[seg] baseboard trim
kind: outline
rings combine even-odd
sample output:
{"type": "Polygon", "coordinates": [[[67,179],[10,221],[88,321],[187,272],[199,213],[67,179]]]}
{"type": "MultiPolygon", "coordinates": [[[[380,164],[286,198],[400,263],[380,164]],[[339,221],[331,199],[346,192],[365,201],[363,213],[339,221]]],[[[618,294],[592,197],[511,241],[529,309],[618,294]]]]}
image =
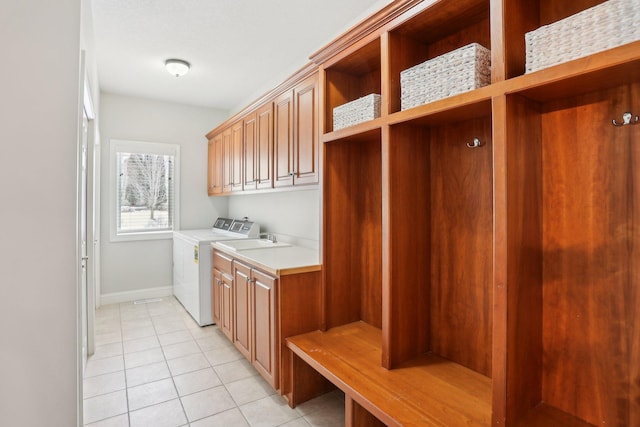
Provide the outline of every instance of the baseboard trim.
{"type": "Polygon", "coordinates": [[[130,302],[151,298],[167,297],[173,295],[173,290],[172,286],[168,286],[164,287],[160,287],[129,291],[104,294],[100,296],[100,305],[117,304],[117,303],[130,302]]]}

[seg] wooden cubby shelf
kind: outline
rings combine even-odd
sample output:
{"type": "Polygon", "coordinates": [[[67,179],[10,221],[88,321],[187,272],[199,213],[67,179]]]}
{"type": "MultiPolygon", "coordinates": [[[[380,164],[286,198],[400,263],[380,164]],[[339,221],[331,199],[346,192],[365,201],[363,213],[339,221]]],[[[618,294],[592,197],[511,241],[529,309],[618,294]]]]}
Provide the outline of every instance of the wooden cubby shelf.
{"type": "Polygon", "coordinates": [[[457,49],[471,43],[477,43],[490,50],[491,46],[489,11],[490,7],[488,0],[464,0],[462,1],[441,1],[431,4],[425,3],[416,7],[414,11],[392,23],[388,32],[389,106],[389,113],[401,111],[401,94],[400,73],[406,69],[457,49]]]}
{"type": "Polygon", "coordinates": [[[353,53],[338,60],[325,67],[325,104],[326,108],[325,115],[326,132],[331,132],[333,128],[333,109],[346,103],[370,94],[381,94],[381,47],[379,37],[360,47],[353,53]]]}
{"type": "Polygon", "coordinates": [[[287,339],[287,346],[296,355],[328,379],[362,407],[388,426],[414,426],[437,425],[453,427],[460,426],[485,426],[489,424],[491,413],[491,384],[488,378],[460,365],[431,354],[427,354],[393,370],[386,370],[380,366],[381,346],[381,330],[363,322],[355,322],[331,329],[326,332],[317,331],[287,339]]]}

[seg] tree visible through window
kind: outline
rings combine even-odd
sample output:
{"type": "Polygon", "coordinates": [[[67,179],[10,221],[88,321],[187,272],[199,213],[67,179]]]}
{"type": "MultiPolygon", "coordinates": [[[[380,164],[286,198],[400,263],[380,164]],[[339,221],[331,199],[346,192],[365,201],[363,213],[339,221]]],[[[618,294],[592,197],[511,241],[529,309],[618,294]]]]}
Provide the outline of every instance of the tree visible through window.
{"type": "Polygon", "coordinates": [[[141,143],[126,141],[113,141],[112,158],[114,162],[115,187],[114,191],[115,225],[116,236],[120,236],[153,232],[165,232],[173,230],[174,220],[176,180],[174,176],[177,152],[169,154],[173,145],[167,144],[141,143]]]}

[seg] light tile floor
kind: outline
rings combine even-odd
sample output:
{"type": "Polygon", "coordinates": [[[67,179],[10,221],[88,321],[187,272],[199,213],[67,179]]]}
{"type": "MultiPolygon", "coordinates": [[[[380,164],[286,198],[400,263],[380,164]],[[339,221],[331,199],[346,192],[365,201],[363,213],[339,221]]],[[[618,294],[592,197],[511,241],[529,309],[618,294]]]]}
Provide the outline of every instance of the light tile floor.
{"type": "Polygon", "coordinates": [[[216,426],[227,427],[273,427],[344,426],[344,396],[337,390],[292,409],[258,374],[221,332],[216,326],[199,327],[174,297],[138,304],[126,303],[103,306],[96,311],[96,350],[87,363],[84,382],[84,426],[117,427],[126,426],[173,427],[187,426],[198,427],[216,426]]]}

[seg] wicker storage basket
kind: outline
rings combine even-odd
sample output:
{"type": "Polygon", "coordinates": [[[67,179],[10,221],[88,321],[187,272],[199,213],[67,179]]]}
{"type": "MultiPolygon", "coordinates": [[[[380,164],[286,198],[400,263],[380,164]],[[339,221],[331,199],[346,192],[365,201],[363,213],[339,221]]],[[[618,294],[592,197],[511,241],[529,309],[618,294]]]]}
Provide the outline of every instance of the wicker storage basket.
{"type": "Polygon", "coordinates": [[[526,52],[526,72],[528,73],[635,41],[640,40],[640,8],[637,0],[610,0],[551,24],[543,26],[525,34],[526,52]]]}
{"type": "Polygon", "coordinates": [[[380,105],[381,99],[379,94],[370,94],[350,102],[339,106],[333,109],[333,131],[351,126],[362,122],[374,119],[380,116],[380,105]]]}
{"type": "Polygon", "coordinates": [[[491,54],[489,50],[475,42],[412,67],[400,73],[401,91],[401,109],[404,110],[433,101],[475,89],[489,84],[491,80],[490,61],[491,54]]]}

